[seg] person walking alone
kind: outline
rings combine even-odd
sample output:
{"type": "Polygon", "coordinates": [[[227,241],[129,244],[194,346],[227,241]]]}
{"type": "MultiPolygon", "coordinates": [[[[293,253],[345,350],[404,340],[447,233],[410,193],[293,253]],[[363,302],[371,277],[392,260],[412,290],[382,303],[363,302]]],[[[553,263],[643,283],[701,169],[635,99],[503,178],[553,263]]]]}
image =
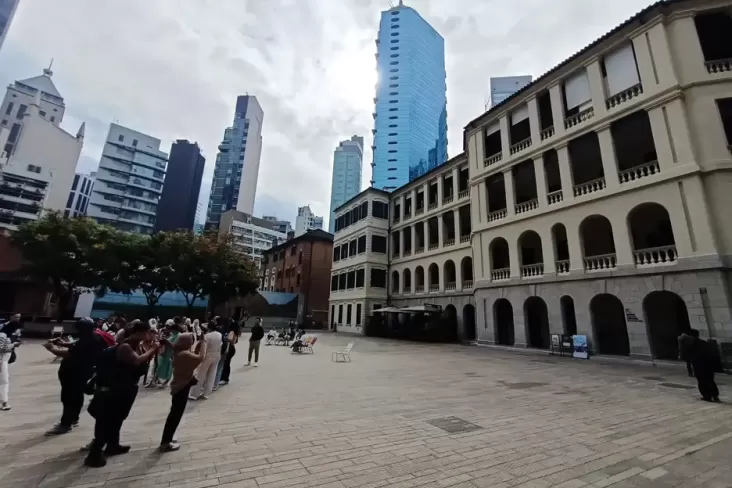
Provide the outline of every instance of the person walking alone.
{"type": "Polygon", "coordinates": [[[251,333],[249,341],[248,359],[247,366],[251,366],[252,355],[254,354],[255,361],[254,363],[254,367],[258,366],[260,343],[261,345],[261,340],[264,336],[264,329],[262,325],[262,318],[257,318],[254,324],[251,329],[251,333]]]}
{"type": "Polygon", "coordinates": [[[20,314],[16,314],[11,317],[9,322],[5,323],[0,331],[0,411],[9,411],[11,408],[9,401],[10,373],[9,369],[14,353],[15,348],[19,346],[20,343],[16,341],[16,334],[21,327],[20,314]]]}
{"type": "Polygon", "coordinates": [[[198,383],[191,389],[189,399],[194,400],[203,399],[207,399],[212,392],[214,387],[217,368],[221,357],[222,335],[219,331],[215,329],[215,323],[209,324],[210,329],[206,332],[203,338],[203,342],[205,342],[206,353],[204,358],[198,368],[196,376],[198,383]]]}
{"type": "Polygon", "coordinates": [[[692,364],[691,359],[691,349],[694,342],[694,338],[691,334],[689,329],[689,331],[684,331],[678,338],[679,359],[685,361],[687,369],[688,377],[694,377],[694,373],[692,364]]]}
{"type": "Polygon", "coordinates": [[[160,452],[170,452],[179,450],[180,446],[173,438],[183,416],[188,401],[191,388],[198,382],[193,373],[206,356],[206,341],[200,341],[195,345],[195,350],[191,351],[194,341],[193,334],[186,333],[179,336],[173,347],[173,378],[171,382],[171,408],[165,423],[160,448],[160,452]]]}
{"type": "Polygon", "coordinates": [[[720,402],[719,395],[719,390],[714,379],[715,370],[717,369],[717,358],[713,346],[699,337],[699,331],[692,328],[689,332],[694,340],[690,348],[690,353],[694,374],[697,380],[698,388],[703,400],[709,402],[720,402]]]}
{"type": "Polygon", "coordinates": [[[238,324],[232,319],[225,341],[228,345],[221,373],[219,384],[224,385],[228,384],[230,380],[231,366],[231,362],[236,352],[236,348],[241,332],[238,324]]]}
{"type": "Polygon", "coordinates": [[[46,432],[46,436],[62,435],[71,431],[74,426],[78,425],[80,415],[84,402],[84,389],[94,373],[94,367],[99,356],[106,347],[104,339],[95,332],[95,324],[89,317],[77,320],[76,327],[79,339],[73,342],[64,342],[60,338],[47,343],[43,346],[56,356],[62,358],[58,373],[58,377],[61,387],[61,400],[63,407],[63,412],[59,423],[46,432]]]}

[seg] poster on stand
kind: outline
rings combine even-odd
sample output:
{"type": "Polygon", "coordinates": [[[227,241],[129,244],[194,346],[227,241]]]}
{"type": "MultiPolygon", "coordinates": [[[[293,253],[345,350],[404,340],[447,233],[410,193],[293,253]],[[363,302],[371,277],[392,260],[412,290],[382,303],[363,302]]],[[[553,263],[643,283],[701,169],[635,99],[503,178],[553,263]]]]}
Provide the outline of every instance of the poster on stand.
{"type": "Polygon", "coordinates": [[[587,337],[584,335],[573,335],[573,358],[589,359],[588,348],[587,337]]]}

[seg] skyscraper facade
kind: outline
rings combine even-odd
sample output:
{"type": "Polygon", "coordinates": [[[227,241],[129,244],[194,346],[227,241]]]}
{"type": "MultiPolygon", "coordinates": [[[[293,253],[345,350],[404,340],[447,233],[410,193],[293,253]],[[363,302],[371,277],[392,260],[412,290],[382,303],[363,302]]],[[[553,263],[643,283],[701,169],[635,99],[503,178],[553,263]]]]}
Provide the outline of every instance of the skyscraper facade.
{"type": "Polygon", "coordinates": [[[227,210],[234,209],[252,215],[254,207],[262,146],[262,128],[264,113],[256,97],[245,95],[237,98],[233,124],[225,130],[223,140],[218,149],[206,220],[206,227],[218,229],[222,214],[227,210]]]}
{"type": "Polygon", "coordinates": [[[519,90],[526,86],[532,82],[532,75],[524,75],[522,76],[490,77],[490,89],[491,95],[490,106],[492,107],[499,104],[519,90]]]}
{"type": "Polygon", "coordinates": [[[377,43],[377,68],[379,76],[375,99],[373,159],[372,186],[379,189],[390,191],[405,184],[446,161],[447,149],[446,78],[444,40],[439,33],[422,18],[414,9],[404,6],[400,0],[399,5],[382,12],[377,43]]]}
{"type": "Polygon", "coordinates": [[[298,208],[298,214],[296,218],[295,233],[295,238],[313,230],[322,230],[323,226],[323,216],[316,216],[312,211],[309,205],[298,208]]]}
{"type": "Polygon", "coordinates": [[[330,209],[329,232],[334,234],[334,227],[335,223],[334,214],[334,210],[346,201],[359,193],[361,188],[363,148],[363,138],[355,135],[350,140],[342,141],[334,152],[334,160],[332,176],[330,209]]]}
{"type": "Polygon", "coordinates": [[[144,234],[152,234],[166,171],[168,155],[159,150],[161,140],[140,132],[112,123],[104,147],[92,192],[87,209],[87,215],[102,223],[111,225],[123,231],[144,234]]]}
{"type": "Polygon", "coordinates": [[[192,143],[186,140],[176,140],[171,147],[167,171],[160,200],[158,205],[155,226],[155,231],[193,230],[196,217],[198,201],[205,164],[205,160],[197,143],[192,143]]]}
{"type": "Polygon", "coordinates": [[[0,0],[0,48],[1,48],[13,19],[19,0],[0,0]]]}

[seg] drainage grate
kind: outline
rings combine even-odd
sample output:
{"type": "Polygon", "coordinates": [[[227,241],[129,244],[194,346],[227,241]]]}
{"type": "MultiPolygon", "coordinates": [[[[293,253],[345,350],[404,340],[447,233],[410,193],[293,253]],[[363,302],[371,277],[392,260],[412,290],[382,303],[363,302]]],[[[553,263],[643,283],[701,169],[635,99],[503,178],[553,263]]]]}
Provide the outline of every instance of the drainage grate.
{"type": "Polygon", "coordinates": [[[689,385],[676,383],[668,382],[662,382],[664,383],[659,383],[659,385],[671,388],[681,389],[692,390],[696,388],[696,387],[689,385]]]}
{"type": "Polygon", "coordinates": [[[457,417],[445,417],[431,420],[428,420],[427,423],[444,431],[450,434],[467,433],[482,429],[482,427],[472,423],[468,422],[457,417]]]}

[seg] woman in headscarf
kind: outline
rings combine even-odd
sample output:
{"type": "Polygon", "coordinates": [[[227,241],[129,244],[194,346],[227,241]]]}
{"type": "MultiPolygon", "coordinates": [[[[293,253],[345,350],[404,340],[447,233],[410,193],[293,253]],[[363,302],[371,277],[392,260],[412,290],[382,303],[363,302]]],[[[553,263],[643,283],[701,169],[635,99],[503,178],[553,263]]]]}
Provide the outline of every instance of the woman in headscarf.
{"type": "MultiPolygon", "coordinates": [[[[169,346],[166,346],[163,352],[158,357],[158,365],[156,374],[158,381],[158,387],[163,388],[167,385],[171,378],[173,373],[173,366],[172,362],[173,358],[173,347],[169,346]]],[[[165,324],[165,329],[163,332],[163,336],[170,344],[174,345],[179,337],[180,333],[172,319],[168,319],[165,324]]]]}
{"type": "Polygon", "coordinates": [[[173,348],[173,379],[171,383],[171,408],[164,427],[160,448],[161,452],[177,451],[181,446],[173,439],[185,410],[191,388],[198,382],[193,374],[206,356],[206,341],[197,342],[195,348],[191,352],[194,342],[194,334],[185,333],[180,335],[173,348]]]}
{"type": "Polygon", "coordinates": [[[16,332],[21,328],[20,315],[17,314],[12,317],[10,321],[3,325],[0,331],[0,411],[7,411],[11,409],[9,402],[9,393],[10,379],[9,370],[10,360],[14,350],[19,344],[16,339],[16,332]]]}

